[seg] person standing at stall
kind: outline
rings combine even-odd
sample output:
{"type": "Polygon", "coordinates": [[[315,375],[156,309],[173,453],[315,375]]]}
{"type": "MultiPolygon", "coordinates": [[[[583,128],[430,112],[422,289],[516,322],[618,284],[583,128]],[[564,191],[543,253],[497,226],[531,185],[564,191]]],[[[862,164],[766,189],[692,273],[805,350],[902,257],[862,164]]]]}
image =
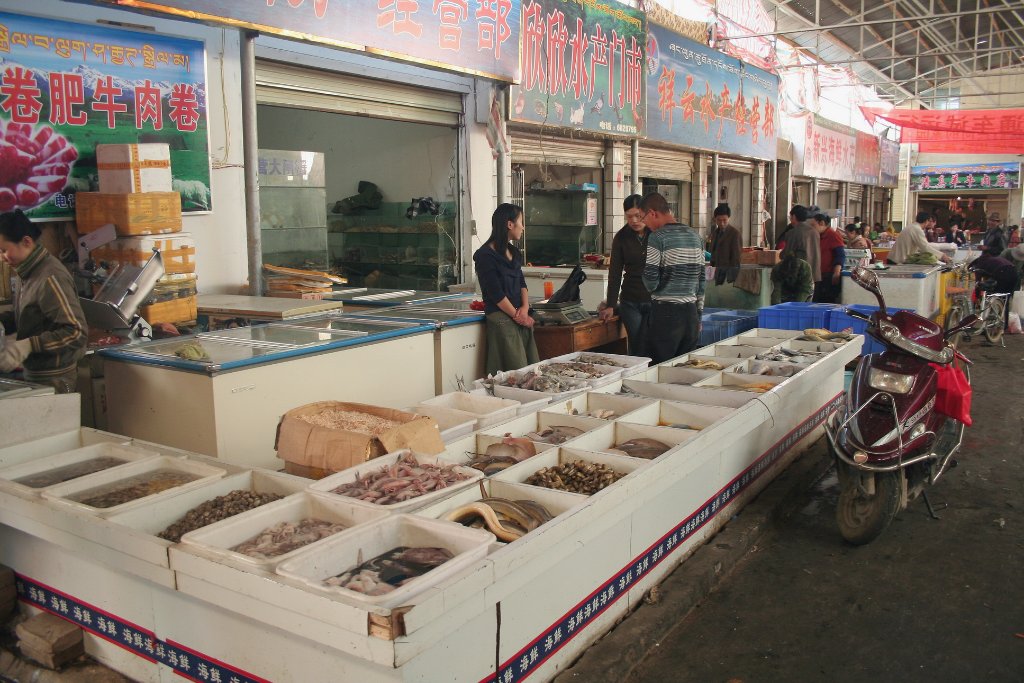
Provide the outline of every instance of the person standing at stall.
{"type": "Polygon", "coordinates": [[[700,319],[703,308],[705,288],[705,260],[702,240],[694,229],[676,221],[664,197],[658,193],[650,193],[643,198],[644,221],[652,231],[648,239],[646,262],[643,272],[643,284],[652,293],[649,344],[653,363],[659,363],[686,353],[696,347],[699,341],[700,319]]]}
{"type": "Polygon", "coordinates": [[[644,213],[641,207],[643,198],[637,193],[626,198],[623,203],[626,224],[613,237],[606,298],[598,307],[598,318],[607,321],[617,312],[626,328],[629,354],[636,356],[645,356],[647,352],[647,337],[651,304],[651,297],[643,282],[642,276],[645,263],[648,238],[651,232],[644,223],[644,213]]]}
{"type": "Polygon", "coordinates": [[[77,362],[84,356],[87,343],[87,325],[70,272],[38,242],[42,231],[21,210],[0,214],[0,257],[14,268],[17,275],[14,291],[14,312],[0,315],[0,321],[8,333],[14,330],[16,339],[8,338],[0,349],[0,373],[11,373],[19,367],[24,368],[24,380],[51,385],[59,393],[73,393],[77,384],[77,362]]]}
{"type": "Polygon", "coordinates": [[[808,209],[801,205],[794,205],[789,214],[790,227],[780,237],[776,248],[784,252],[790,250],[796,250],[803,253],[803,257],[811,267],[812,277],[816,283],[821,280],[820,252],[820,240],[818,234],[810,224],[808,220],[810,214],[808,209]]]}
{"type": "Polygon", "coordinates": [[[915,221],[904,227],[897,237],[894,245],[888,256],[889,262],[896,265],[901,265],[911,258],[918,260],[924,256],[929,254],[942,261],[948,263],[952,260],[949,257],[930,245],[926,238],[926,229],[935,225],[935,217],[927,211],[921,211],[916,214],[915,221]]]}
{"type": "Polygon", "coordinates": [[[714,211],[713,217],[714,225],[709,241],[710,245],[709,250],[711,254],[710,265],[715,268],[715,285],[721,285],[727,282],[734,282],[739,273],[741,260],[742,240],[739,230],[730,224],[731,210],[728,204],[719,204],[714,211]]]}
{"type": "Polygon", "coordinates": [[[819,237],[819,248],[821,279],[815,283],[812,301],[818,303],[838,303],[840,296],[842,280],[842,271],[845,261],[845,243],[843,238],[831,227],[829,215],[819,213],[813,217],[811,223],[819,237]]]}
{"type": "Polygon", "coordinates": [[[528,292],[522,268],[522,254],[511,241],[521,239],[525,231],[522,208],[508,203],[498,205],[492,216],[492,229],[489,238],[474,254],[474,263],[485,306],[486,326],[486,354],[485,369],[488,374],[517,369],[538,362],[539,357],[533,333],[534,320],[529,313],[528,292]]]}

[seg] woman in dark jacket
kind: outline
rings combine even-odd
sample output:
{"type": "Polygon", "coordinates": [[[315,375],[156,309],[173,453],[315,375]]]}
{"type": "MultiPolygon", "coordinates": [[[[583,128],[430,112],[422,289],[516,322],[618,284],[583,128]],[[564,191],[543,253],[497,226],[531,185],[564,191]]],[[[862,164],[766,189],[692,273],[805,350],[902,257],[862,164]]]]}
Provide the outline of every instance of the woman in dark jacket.
{"type": "Polygon", "coordinates": [[[598,315],[603,320],[608,320],[617,312],[626,329],[629,354],[642,357],[647,354],[646,338],[651,305],[650,293],[642,283],[642,272],[646,262],[647,239],[651,231],[643,224],[644,212],[640,207],[643,197],[637,193],[626,198],[623,203],[626,225],[615,234],[612,244],[606,300],[598,306],[598,315]]]}
{"type": "Polygon", "coordinates": [[[539,358],[533,334],[534,321],[529,312],[528,292],[523,274],[521,253],[511,241],[521,239],[525,230],[522,207],[506,203],[498,206],[492,216],[492,230],[488,240],[474,253],[474,263],[485,306],[487,346],[486,357],[486,373],[491,374],[501,371],[517,369],[538,362],[539,358]]]}
{"type": "Polygon", "coordinates": [[[69,271],[39,244],[40,229],[19,210],[0,215],[0,257],[14,268],[17,274],[13,314],[0,315],[0,321],[8,333],[16,331],[16,339],[8,338],[0,350],[0,372],[9,373],[23,366],[25,380],[52,385],[60,394],[74,392],[77,384],[77,362],[84,355],[87,342],[87,324],[69,271]]]}

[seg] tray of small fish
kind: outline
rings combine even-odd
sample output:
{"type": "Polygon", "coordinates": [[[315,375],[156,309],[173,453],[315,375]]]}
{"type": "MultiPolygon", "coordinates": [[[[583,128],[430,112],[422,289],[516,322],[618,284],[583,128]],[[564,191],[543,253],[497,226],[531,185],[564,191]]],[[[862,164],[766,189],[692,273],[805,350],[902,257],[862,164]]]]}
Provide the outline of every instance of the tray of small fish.
{"type": "Polygon", "coordinates": [[[494,388],[501,386],[532,391],[550,395],[552,400],[557,400],[585,391],[593,386],[586,381],[579,379],[545,374],[535,369],[500,372],[482,379],[475,380],[475,387],[488,389],[496,395],[494,388]]]}
{"type": "Polygon", "coordinates": [[[598,387],[603,386],[621,378],[624,369],[620,367],[575,361],[556,361],[549,359],[521,369],[520,372],[535,372],[547,377],[558,379],[568,379],[584,382],[591,387],[598,387]]]}
{"type": "Polygon", "coordinates": [[[331,475],[310,485],[308,489],[312,494],[343,498],[361,506],[367,506],[392,512],[409,510],[423,505],[435,499],[446,496],[484,476],[482,472],[473,468],[446,462],[433,455],[420,454],[405,449],[384,455],[331,475]]]}
{"type": "Polygon", "coordinates": [[[106,516],[144,504],[153,500],[196,488],[224,476],[225,469],[179,457],[160,455],[122,465],[43,489],[42,496],[55,503],[73,508],[79,511],[106,516]]]}
{"type": "Polygon", "coordinates": [[[795,375],[807,367],[809,365],[799,363],[771,361],[752,359],[747,359],[740,364],[731,368],[731,371],[745,374],[782,377],[790,377],[795,375]]]}
{"type": "Polygon", "coordinates": [[[451,497],[417,511],[415,515],[440,519],[490,531],[501,543],[511,543],[547,524],[554,522],[560,515],[573,509],[586,501],[586,496],[492,479],[483,480],[451,497]]]}
{"type": "Polygon", "coordinates": [[[644,460],[653,460],[671,451],[699,434],[699,430],[651,425],[617,422],[612,433],[603,433],[601,442],[590,443],[584,447],[588,450],[595,451],[644,460]]]}
{"type": "Polygon", "coordinates": [[[622,369],[620,377],[628,377],[641,372],[649,366],[652,359],[647,357],[631,356],[625,355],[584,351],[578,351],[551,358],[548,362],[572,362],[587,363],[602,366],[610,366],[622,369]]]}
{"type": "Polygon", "coordinates": [[[776,349],[771,349],[753,356],[755,360],[785,363],[792,363],[804,366],[810,365],[828,355],[828,351],[802,350],[798,350],[781,347],[776,349]]]}
{"type": "Polygon", "coordinates": [[[692,353],[683,360],[674,359],[658,367],[666,367],[681,368],[691,370],[714,371],[721,371],[731,367],[739,363],[743,359],[733,357],[698,356],[692,353]]]}
{"type": "Polygon", "coordinates": [[[497,475],[496,479],[588,496],[593,495],[611,486],[629,474],[648,465],[645,461],[613,454],[570,448],[561,448],[547,451],[525,463],[508,469],[497,475]]]}
{"type": "Polygon", "coordinates": [[[303,549],[322,542],[333,536],[386,517],[388,513],[338,497],[331,498],[300,492],[185,534],[181,537],[180,546],[190,551],[236,567],[269,571],[280,562],[287,560],[303,549]]]}
{"type": "Polygon", "coordinates": [[[275,571],[280,575],[302,583],[317,591],[343,595],[350,599],[383,607],[396,607],[407,603],[419,594],[486,556],[488,547],[496,539],[491,532],[436,520],[408,515],[395,515],[331,539],[315,548],[311,548],[278,565],[275,571]]]}
{"type": "Polygon", "coordinates": [[[155,457],[160,454],[155,451],[131,445],[103,442],[68,451],[31,460],[0,469],[0,487],[19,494],[38,495],[43,489],[126,464],[155,457]]]}
{"type": "Polygon", "coordinates": [[[760,394],[773,390],[776,386],[790,378],[783,376],[757,375],[732,372],[724,372],[720,376],[707,379],[694,386],[732,391],[750,392],[760,394]]]}

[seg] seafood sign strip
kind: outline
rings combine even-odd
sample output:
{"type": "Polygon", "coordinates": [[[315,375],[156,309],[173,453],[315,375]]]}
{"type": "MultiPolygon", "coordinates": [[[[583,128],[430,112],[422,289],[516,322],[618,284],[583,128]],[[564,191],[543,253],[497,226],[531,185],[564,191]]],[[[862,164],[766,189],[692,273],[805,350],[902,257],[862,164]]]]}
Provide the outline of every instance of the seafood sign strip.
{"type": "Polygon", "coordinates": [[[371,596],[384,595],[409,582],[423,575],[453,558],[453,554],[447,549],[438,547],[414,547],[399,546],[360,564],[345,572],[324,580],[324,585],[337,586],[371,596]]]}
{"type": "Polygon", "coordinates": [[[394,464],[385,466],[364,476],[356,475],[355,480],[336,487],[330,492],[380,505],[393,504],[412,499],[469,478],[469,475],[455,470],[453,465],[420,464],[412,453],[406,453],[394,464]]]}

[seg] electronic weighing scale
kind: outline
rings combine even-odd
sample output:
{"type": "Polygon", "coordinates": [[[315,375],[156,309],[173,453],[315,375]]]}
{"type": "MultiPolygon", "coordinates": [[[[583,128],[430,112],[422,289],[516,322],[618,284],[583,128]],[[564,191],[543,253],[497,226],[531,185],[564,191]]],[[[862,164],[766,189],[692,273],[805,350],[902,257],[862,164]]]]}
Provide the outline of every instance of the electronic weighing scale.
{"type": "Polygon", "coordinates": [[[80,298],[80,302],[90,327],[106,330],[129,341],[152,338],[152,327],[136,312],[164,273],[161,253],[154,249],[153,254],[142,268],[132,265],[123,265],[108,278],[93,299],[80,298]]]}
{"type": "Polygon", "coordinates": [[[539,325],[570,325],[588,320],[593,317],[585,310],[581,301],[546,303],[536,303],[532,305],[533,316],[539,325]]]}

